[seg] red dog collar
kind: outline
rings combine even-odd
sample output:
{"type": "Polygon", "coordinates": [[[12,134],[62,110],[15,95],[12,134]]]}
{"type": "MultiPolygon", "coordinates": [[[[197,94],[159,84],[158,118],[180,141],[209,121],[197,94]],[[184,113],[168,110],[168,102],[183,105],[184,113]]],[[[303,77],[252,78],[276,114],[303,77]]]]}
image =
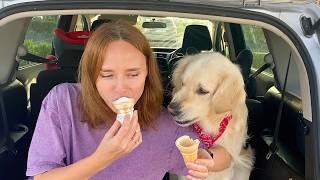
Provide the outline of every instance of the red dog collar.
{"type": "Polygon", "coordinates": [[[206,134],[203,130],[199,125],[200,124],[196,123],[192,125],[195,131],[198,135],[200,139],[201,142],[207,146],[207,148],[209,148],[213,146],[213,145],[224,132],[227,127],[228,124],[232,117],[232,115],[228,115],[223,118],[223,119],[220,123],[219,132],[213,136],[209,134],[206,134]]]}

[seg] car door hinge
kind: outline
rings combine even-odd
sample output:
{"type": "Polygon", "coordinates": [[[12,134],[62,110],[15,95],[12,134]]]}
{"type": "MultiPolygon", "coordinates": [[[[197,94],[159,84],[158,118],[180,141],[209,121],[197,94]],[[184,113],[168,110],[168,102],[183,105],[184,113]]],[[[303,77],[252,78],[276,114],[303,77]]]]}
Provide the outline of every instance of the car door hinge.
{"type": "Polygon", "coordinates": [[[316,31],[317,30],[319,29],[320,25],[320,19],[318,19],[313,25],[312,23],[312,19],[310,17],[302,16],[300,19],[301,27],[305,36],[309,37],[313,35],[316,31]]]}

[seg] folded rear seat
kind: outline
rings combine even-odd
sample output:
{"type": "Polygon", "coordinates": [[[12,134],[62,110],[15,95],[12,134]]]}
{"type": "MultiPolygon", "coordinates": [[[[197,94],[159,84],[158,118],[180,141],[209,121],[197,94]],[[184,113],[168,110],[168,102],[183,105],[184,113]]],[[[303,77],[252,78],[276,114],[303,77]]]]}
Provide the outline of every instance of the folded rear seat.
{"type": "Polygon", "coordinates": [[[273,157],[269,161],[265,158],[269,150],[268,146],[272,143],[279,106],[281,99],[281,94],[277,88],[273,86],[268,91],[265,96],[264,104],[264,114],[263,118],[256,122],[263,130],[259,128],[261,140],[256,146],[256,162],[254,174],[254,177],[264,177],[267,179],[300,179],[304,179],[305,167],[305,142],[304,137],[308,132],[303,118],[302,109],[302,102],[300,98],[287,92],[284,99],[284,104],[280,124],[278,140],[278,149],[273,157]]]}
{"type": "Polygon", "coordinates": [[[27,99],[27,93],[25,88],[19,80],[16,79],[2,87],[3,98],[5,119],[1,111],[0,112],[0,142],[3,143],[7,137],[5,133],[4,125],[7,124],[8,132],[13,144],[8,143],[6,147],[0,146],[0,179],[23,179],[25,175],[26,160],[28,148],[27,144],[29,143],[27,118],[28,120],[27,99]],[[6,123],[4,122],[6,119],[6,123]]]}

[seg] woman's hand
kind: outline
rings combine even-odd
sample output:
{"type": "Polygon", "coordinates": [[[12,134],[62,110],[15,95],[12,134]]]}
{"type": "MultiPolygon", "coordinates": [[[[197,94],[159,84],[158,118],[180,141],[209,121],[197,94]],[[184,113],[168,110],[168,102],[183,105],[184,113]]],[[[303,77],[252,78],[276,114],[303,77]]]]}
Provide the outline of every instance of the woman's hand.
{"type": "Polygon", "coordinates": [[[189,179],[206,179],[208,175],[209,172],[216,172],[221,171],[227,168],[229,168],[232,161],[232,157],[229,153],[224,147],[218,145],[208,150],[211,151],[214,155],[214,160],[211,156],[207,151],[203,149],[199,149],[198,154],[198,158],[195,163],[187,163],[187,167],[189,170],[189,175],[186,177],[189,179]]]}
{"type": "Polygon", "coordinates": [[[109,165],[114,161],[126,155],[132,151],[138,146],[142,143],[142,136],[139,125],[138,120],[138,115],[135,109],[131,121],[129,116],[126,117],[122,125],[121,125],[119,121],[115,121],[111,128],[107,132],[93,155],[100,164],[102,169],[109,165]]]}
{"type": "Polygon", "coordinates": [[[207,151],[203,149],[199,149],[198,155],[198,159],[193,163],[192,162],[188,162],[186,165],[188,169],[188,174],[187,179],[190,180],[200,180],[207,179],[209,171],[209,169],[213,169],[214,163],[213,159],[207,151]]]}

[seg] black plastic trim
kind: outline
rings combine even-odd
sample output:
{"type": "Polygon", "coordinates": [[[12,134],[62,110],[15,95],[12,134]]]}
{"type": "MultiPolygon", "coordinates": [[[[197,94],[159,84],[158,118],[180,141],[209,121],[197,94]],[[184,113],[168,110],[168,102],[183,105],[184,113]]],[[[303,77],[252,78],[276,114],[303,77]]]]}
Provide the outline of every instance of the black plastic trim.
{"type": "MultiPolygon", "coordinates": [[[[303,121],[309,129],[309,133],[305,136],[305,162],[311,162],[315,163],[314,160],[315,159],[312,155],[316,153],[315,150],[315,144],[313,143],[314,139],[313,136],[314,132],[315,131],[313,130],[317,128],[313,128],[314,124],[312,125],[313,124],[309,121],[305,119],[302,119],[305,121],[303,121]]],[[[314,169],[314,168],[311,163],[305,163],[305,179],[309,180],[314,179],[315,179],[316,176],[317,178],[319,177],[315,175],[317,173],[311,170],[314,169]]]]}

